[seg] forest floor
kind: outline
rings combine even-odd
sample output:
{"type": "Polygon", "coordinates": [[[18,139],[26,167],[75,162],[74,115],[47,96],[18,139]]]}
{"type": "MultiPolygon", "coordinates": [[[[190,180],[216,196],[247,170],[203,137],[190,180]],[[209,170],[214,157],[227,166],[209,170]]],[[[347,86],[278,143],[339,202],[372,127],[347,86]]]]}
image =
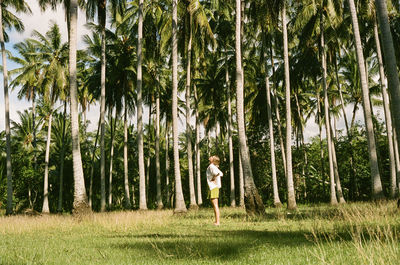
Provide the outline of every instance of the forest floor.
{"type": "Polygon", "coordinates": [[[182,215],[174,215],[172,210],[97,213],[79,220],[69,215],[25,216],[0,217],[0,264],[184,264],[358,264],[399,264],[400,256],[400,212],[394,202],[360,203],[342,205],[335,207],[325,205],[313,206],[300,206],[297,211],[290,212],[285,209],[267,208],[265,218],[248,218],[243,208],[221,208],[221,227],[213,226],[213,213],[211,208],[205,208],[182,215]]]}

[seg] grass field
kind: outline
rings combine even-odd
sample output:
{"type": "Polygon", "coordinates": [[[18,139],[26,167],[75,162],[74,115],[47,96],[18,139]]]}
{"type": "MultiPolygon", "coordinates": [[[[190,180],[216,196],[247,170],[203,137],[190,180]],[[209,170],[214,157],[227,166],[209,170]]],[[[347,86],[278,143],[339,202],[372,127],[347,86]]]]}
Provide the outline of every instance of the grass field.
{"type": "Polygon", "coordinates": [[[171,210],[140,212],[136,211],[128,212],[97,213],[79,220],[69,215],[54,215],[33,217],[25,216],[0,217],[0,264],[231,264],[400,264],[400,215],[393,201],[377,204],[351,204],[337,207],[321,206],[300,206],[297,212],[289,212],[284,209],[268,209],[265,218],[248,218],[243,209],[221,208],[222,224],[219,228],[212,225],[213,215],[212,209],[208,208],[190,212],[184,215],[174,215],[171,210]]]}

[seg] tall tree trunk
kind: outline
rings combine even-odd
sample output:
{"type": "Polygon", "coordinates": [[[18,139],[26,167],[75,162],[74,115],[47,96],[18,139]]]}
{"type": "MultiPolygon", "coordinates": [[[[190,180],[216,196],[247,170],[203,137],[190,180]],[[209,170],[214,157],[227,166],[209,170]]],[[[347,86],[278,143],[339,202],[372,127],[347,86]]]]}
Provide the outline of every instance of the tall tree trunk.
{"type": "Polygon", "coordinates": [[[105,113],[106,109],[105,104],[105,98],[106,90],[105,86],[106,82],[106,35],[105,31],[106,17],[106,0],[98,1],[99,5],[98,10],[98,19],[101,25],[101,87],[100,110],[100,122],[101,126],[100,143],[100,170],[101,194],[100,211],[103,212],[106,210],[106,203],[105,170],[105,113]]]}
{"type": "MultiPolygon", "coordinates": [[[[382,36],[384,59],[385,64],[388,78],[388,85],[391,101],[392,114],[394,126],[396,131],[396,136],[400,135],[400,89],[399,76],[397,68],[397,64],[393,41],[391,33],[390,26],[388,18],[387,6],[385,0],[375,0],[377,15],[382,36]]],[[[400,138],[397,137],[397,149],[400,148],[400,138]]]]}
{"type": "Polygon", "coordinates": [[[45,160],[44,184],[44,194],[42,212],[46,214],[50,213],[49,206],[48,195],[48,191],[49,183],[48,185],[49,161],[50,148],[51,140],[51,133],[52,119],[53,111],[51,108],[50,113],[50,114],[48,118],[48,124],[47,139],[46,143],[45,160]]]}
{"type": "Polygon", "coordinates": [[[385,116],[386,126],[389,148],[390,177],[390,197],[395,198],[397,194],[396,168],[396,164],[394,150],[393,134],[392,119],[390,111],[390,103],[388,94],[385,83],[385,76],[383,62],[379,37],[378,31],[378,27],[376,19],[374,19],[374,36],[379,66],[380,84],[382,92],[383,104],[385,116]]]}
{"type": "Polygon", "coordinates": [[[114,147],[114,141],[116,129],[117,113],[117,111],[116,111],[114,120],[114,124],[113,126],[112,111],[110,111],[111,120],[110,125],[111,125],[110,130],[111,135],[110,152],[110,157],[109,176],[109,187],[108,206],[111,210],[112,204],[112,195],[113,167],[114,147]]]}
{"type": "Polygon", "coordinates": [[[267,67],[266,69],[266,75],[265,80],[266,84],[267,106],[268,123],[269,127],[270,141],[270,149],[271,163],[272,179],[273,189],[274,203],[275,207],[281,207],[282,205],[279,196],[277,180],[276,168],[275,153],[275,146],[273,130],[272,114],[271,107],[271,99],[268,73],[267,72],[267,67]]]}
{"type": "Polygon", "coordinates": [[[330,126],[329,105],[328,91],[326,77],[327,79],[326,58],[326,54],[324,40],[324,31],[322,19],[323,17],[321,14],[321,22],[320,26],[321,32],[321,56],[323,75],[324,102],[325,122],[326,134],[328,151],[329,163],[330,188],[330,204],[335,205],[338,203],[336,195],[335,184],[335,177],[333,157],[332,142],[332,138],[330,126]]]}
{"type": "Polygon", "coordinates": [[[245,207],[244,196],[244,183],[243,170],[241,156],[240,151],[240,147],[239,149],[239,154],[238,158],[239,162],[239,197],[239,206],[241,207],[245,207]]]}
{"type": "Polygon", "coordinates": [[[73,203],[74,213],[79,214],[85,213],[91,211],[88,205],[84,179],[81,155],[80,149],[79,130],[78,104],[77,81],[76,56],[77,58],[77,18],[78,10],[77,0],[70,0],[70,23],[69,34],[70,38],[69,57],[70,92],[71,104],[71,125],[72,147],[73,166],[74,176],[74,201],[73,203]]]}
{"type": "Polygon", "coordinates": [[[325,181],[325,176],[324,157],[324,152],[322,134],[322,114],[321,105],[320,92],[318,89],[317,93],[318,111],[318,120],[319,134],[320,154],[321,159],[320,162],[321,178],[322,176],[323,191],[325,195],[326,190],[325,181]]]}
{"type": "MultiPolygon", "coordinates": [[[[394,154],[395,154],[396,168],[397,184],[398,188],[396,189],[400,190],[400,158],[398,146],[396,143],[397,143],[397,137],[396,130],[393,130],[394,154]]],[[[393,117],[391,118],[393,119],[393,117]]],[[[393,120],[391,121],[393,122],[393,120]]]]}
{"type": "Polygon", "coordinates": [[[0,0],[0,42],[2,53],[3,73],[4,91],[5,113],[5,121],[6,143],[6,159],[7,181],[7,203],[6,214],[13,214],[13,203],[12,199],[13,195],[12,176],[11,153],[10,125],[9,108],[8,80],[8,73],[6,61],[6,54],[4,41],[3,16],[2,11],[3,4],[3,0],[0,0]]]}
{"type": "Polygon", "coordinates": [[[362,45],[360,35],[356,10],[354,0],[348,0],[350,8],[351,15],[353,27],[354,36],[357,58],[361,80],[363,103],[364,115],[366,127],[367,137],[368,143],[369,155],[371,174],[371,181],[372,199],[380,199],[384,197],[383,192],[379,169],[377,155],[377,149],[375,141],[374,131],[372,119],[371,107],[367,80],[362,45]]]}
{"type": "Polygon", "coordinates": [[[156,96],[156,123],[155,121],[156,128],[155,146],[156,166],[156,176],[157,202],[157,208],[162,210],[163,206],[161,190],[161,183],[160,162],[160,96],[159,91],[157,91],[156,96]]]}
{"type": "Polygon", "coordinates": [[[152,107],[153,103],[151,98],[149,109],[148,124],[149,131],[148,132],[148,143],[147,141],[148,149],[148,155],[146,161],[146,171],[145,169],[146,177],[146,199],[148,202],[149,198],[150,178],[150,172],[151,156],[151,152],[152,134],[152,130],[151,126],[152,118],[152,107]]]}
{"type": "Polygon", "coordinates": [[[184,200],[181,179],[180,165],[179,156],[179,146],[178,123],[178,99],[177,95],[178,83],[178,66],[177,33],[177,12],[178,0],[173,0],[172,3],[172,83],[173,87],[172,96],[172,107],[173,141],[174,164],[175,180],[175,213],[186,212],[186,208],[184,200]]]}
{"type": "Polygon", "coordinates": [[[192,143],[191,134],[192,136],[190,125],[191,113],[190,102],[191,92],[190,88],[191,84],[191,67],[192,45],[192,16],[189,11],[189,39],[187,49],[187,61],[186,84],[186,97],[185,101],[186,105],[186,138],[187,150],[188,164],[189,186],[190,204],[189,209],[197,209],[195,190],[194,184],[193,163],[192,143]]]}
{"type": "Polygon", "coordinates": [[[282,19],[283,35],[284,57],[285,76],[286,112],[286,155],[287,173],[286,177],[287,181],[288,197],[288,202],[287,209],[295,209],[297,208],[294,188],[292,166],[292,161],[291,138],[291,133],[292,129],[291,120],[291,106],[290,93],[291,95],[290,86],[290,79],[288,51],[288,38],[287,34],[286,13],[286,0],[283,0],[283,6],[281,11],[282,19]]]}
{"type": "MultiPolygon", "coordinates": [[[[335,148],[335,141],[332,136],[331,138],[331,142],[330,143],[332,152],[332,156],[334,169],[335,182],[337,198],[338,198],[340,204],[346,203],[345,199],[344,198],[342,189],[339,175],[338,166],[335,148]]],[[[331,135],[333,135],[332,129],[331,131],[331,135]]]]}
{"type": "Polygon", "coordinates": [[[33,91],[32,96],[32,123],[33,137],[33,141],[34,159],[34,169],[36,172],[37,168],[37,156],[36,151],[37,153],[36,145],[37,147],[36,141],[37,143],[36,134],[36,120],[35,122],[36,116],[36,99],[35,91],[33,91]]]}
{"type": "Polygon", "coordinates": [[[171,207],[170,194],[169,172],[170,165],[169,154],[169,123],[170,122],[166,121],[166,125],[165,140],[166,141],[165,146],[166,144],[165,151],[165,171],[166,175],[165,178],[166,197],[166,201],[167,207],[171,207]]]}
{"type": "Polygon", "coordinates": [[[59,196],[57,212],[62,212],[63,196],[63,183],[64,167],[65,145],[64,143],[65,139],[66,113],[67,100],[64,103],[63,119],[62,138],[62,144],[60,158],[60,170],[59,175],[60,173],[59,184],[59,196]]]}
{"type": "Polygon", "coordinates": [[[139,177],[139,210],[147,210],[145,175],[144,151],[143,144],[143,133],[142,110],[142,53],[143,31],[143,0],[139,0],[139,7],[138,30],[137,58],[137,127],[138,155],[139,177]]]}
{"type": "MultiPolygon", "coordinates": [[[[129,181],[128,160],[128,132],[127,115],[128,109],[127,104],[128,106],[127,100],[127,96],[125,92],[124,101],[124,151],[124,189],[125,197],[124,201],[126,210],[131,208],[131,203],[129,189],[129,181]]],[[[126,86],[125,89],[126,91],[126,86]]]]}
{"type": "Polygon", "coordinates": [[[194,95],[196,107],[195,108],[196,129],[196,142],[195,147],[196,165],[197,185],[197,202],[199,206],[203,203],[201,190],[201,161],[200,157],[201,153],[199,142],[200,144],[200,124],[198,108],[198,98],[196,84],[193,85],[194,89],[194,95]]]}
{"type": "Polygon", "coordinates": [[[230,203],[231,207],[236,207],[235,191],[234,172],[234,161],[232,134],[232,117],[231,100],[230,83],[228,67],[227,60],[226,61],[226,70],[225,68],[226,76],[226,82],[228,106],[228,135],[229,155],[229,159],[230,181],[230,203]]]}
{"type": "Polygon", "coordinates": [[[90,178],[89,195],[89,206],[92,210],[93,185],[94,164],[95,155],[97,146],[98,138],[101,124],[101,120],[99,120],[98,125],[95,141],[94,146],[92,153],[91,165],[90,174],[90,178]]]}
{"type": "Polygon", "coordinates": [[[272,72],[273,80],[273,90],[275,94],[275,108],[276,116],[278,127],[278,131],[280,142],[280,144],[282,159],[284,167],[284,173],[286,177],[287,173],[286,158],[284,144],[282,132],[282,126],[280,118],[277,93],[276,92],[276,83],[275,70],[274,55],[273,57],[272,41],[271,44],[269,48],[270,50],[270,56],[272,72]]]}
{"type": "Polygon", "coordinates": [[[261,215],[265,214],[265,209],[262,200],[254,183],[250,160],[250,157],[245,133],[244,104],[243,73],[241,51],[241,36],[240,32],[241,24],[241,0],[236,0],[236,31],[235,38],[236,42],[235,46],[236,50],[236,80],[237,90],[236,88],[237,96],[237,115],[239,139],[240,143],[241,157],[245,181],[244,185],[245,187],[245,200],[246,212],[250,215],[256,214],[261,215]]]}

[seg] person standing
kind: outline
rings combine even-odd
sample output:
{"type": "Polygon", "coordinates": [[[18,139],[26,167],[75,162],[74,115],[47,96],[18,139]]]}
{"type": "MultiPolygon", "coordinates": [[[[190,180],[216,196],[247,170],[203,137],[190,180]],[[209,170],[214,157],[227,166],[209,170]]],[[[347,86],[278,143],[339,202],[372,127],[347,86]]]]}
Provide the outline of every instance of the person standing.
{"type": "Polygon", "coordinates": [[[206,172],[207,178],[207,182],[209,189],[209,197],[211,201],[214,211],[215,216],[215,220],[214,225],[219,226],[220,224],[220,213],[218,204],[219,194],[219,190],[221,187],[221,178],[224,174],[220,171],[219,166],[220,160],[218,156],[211,156],[209,159],[210,164],[209,165],[206,172]]]}

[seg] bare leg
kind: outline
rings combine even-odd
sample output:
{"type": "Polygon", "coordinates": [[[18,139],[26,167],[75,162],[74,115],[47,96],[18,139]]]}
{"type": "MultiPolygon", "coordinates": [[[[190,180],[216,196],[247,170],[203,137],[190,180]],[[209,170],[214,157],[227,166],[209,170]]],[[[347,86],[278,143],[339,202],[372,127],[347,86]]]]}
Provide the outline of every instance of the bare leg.
{"type": "Polygon", "coordinates": [[[215,216],[215,220],[214,225],[220,225],[220,213],[218,203],[218,198],[214,199],[211,199],[211,200],[213,207],[215,216]]]}

